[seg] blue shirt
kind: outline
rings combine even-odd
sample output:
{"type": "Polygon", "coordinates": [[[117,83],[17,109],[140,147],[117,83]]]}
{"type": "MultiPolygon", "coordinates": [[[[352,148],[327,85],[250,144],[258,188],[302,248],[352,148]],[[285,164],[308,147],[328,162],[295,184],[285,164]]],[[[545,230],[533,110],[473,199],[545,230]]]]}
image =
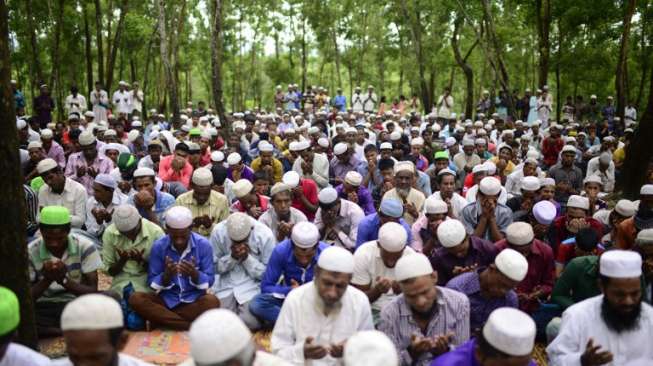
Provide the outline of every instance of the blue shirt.
{"type": "Polygon", "coordinates": [[[345,112],[346,108],[346,97],[343,95],[337,95],[334,97],[333,104],[339,111],[344,112],[345,112]]]}
{"type": "MultiPolygon", "coordinates": [[[[438,357],[431,364],[431,366],[482,366],[477,360],[475,356],[476,338],[473,338],[468,341],[460,345],[453,350],[438,357]]],[[[532,359],[528,366],[538,366],[532,359]]]]}
{"type": "MultiPolygon", "coordinates": [[[[164,215],[166,210],[171,207],[175,204],[175,197],[168,193],[155,190],[155,203],[153,208],[154,212],[157,216],[161,227],[165,227],[165,219],[164,215]]],[[[128,203],[135,206],[134,201],[134,194],[129,197],[128,203]]],[[[142,217],[147,217],[145,211],[139,208],[139,212],[142,217]]]]}
{"type": "MultiPolygon", "coordinates": [[[[384,181],[377,166],[373,174],[373,179],[370,179],[367,188],[371,193],[377,187],[375,183],[384,181]]],[[[368,176],[369,168],[368,164],[366,160],[362,160],[359,164],[356,170],[360,174],[364,177],[368,176]]]]}
{"type": "MultiPolygon", "coordinates": [[[[366,242],[376,240],[378,239],[378,232],[381,226],[380,219],[378,213],[374,213],[366,216],[361,220],[358,226],[358,233],[356,243],[356,249],[361,245],[366,242]]],[[[412,235],[410,226],[400,217],[399,223],[403,226],[407,233],[407,243],[411,243],[412,239],[412,235]]]]}
{"type": "Polygon", "coordinates": [[[173,246],[169,235],[164,236],[153,243],[149,259],[148,278],[148,283],[158,294],[163,300],[168,308],[172,309],[182,303],[192,303],[207,293],[207,289],[213,285],[214,279],[213,250],[208,240],[199,234],[191,233],[186,250],[180,254],[173,246]],[[193,282],[190,277],[179,274],[174,275],[166,287],[163,283],[163,275],[165,271],[165,260],[167,256],[175,263],[179,263],[183,260],[195,263],[195,267],[199,272],[197,284],[193,282]]]}
{"type": "Polygon", "coordinates": [[[278,244],[274,249],[271,255],[261,282],[261,292],[273,294],[283,298],[292,290],[291,283],[291,279],[297,281],[300,285],[312,281],[315,267],[319,256],[322,251],[330,246],[323,242],[319,242],[316,253],[311,262],[306,268],[302,267],[297,261],[293,252],[293,245],[290,239],[285,239],[278,244]],[[283,275],[283,282],[279,281],[283,275]]]}

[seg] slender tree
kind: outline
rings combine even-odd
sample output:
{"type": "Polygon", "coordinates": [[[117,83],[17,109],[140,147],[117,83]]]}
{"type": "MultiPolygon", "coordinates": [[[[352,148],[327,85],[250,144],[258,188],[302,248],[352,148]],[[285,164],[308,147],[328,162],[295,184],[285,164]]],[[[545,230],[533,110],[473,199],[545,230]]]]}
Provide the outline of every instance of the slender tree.
{"type": "Polygon", "coordinates": [[[636,6],[636,0],[629,0],[625,5],[621,39],[620,46],[619,59],[617,65],[615,81],[615,86],[617,97],[617,114],[624,122],[624,114],[627,96],[628,92],[626,86],[628,76],[627,65],[627,58],[629,45],[631,22],[636,6]]]}

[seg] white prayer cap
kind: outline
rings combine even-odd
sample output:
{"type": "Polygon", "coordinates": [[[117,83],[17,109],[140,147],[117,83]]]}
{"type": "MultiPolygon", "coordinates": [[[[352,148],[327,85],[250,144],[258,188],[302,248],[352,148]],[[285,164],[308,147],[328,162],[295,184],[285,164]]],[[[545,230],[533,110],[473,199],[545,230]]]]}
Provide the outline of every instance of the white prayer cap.
{"type": "Polygon", "coordinates": [[[486,140],[482,138],[479,138],[474,141],[474,143],[477,145],[485,145],[487,144],[486,140]]]}
{"type": "Polygon", "coordinates": [[[213,177],[211,172],[209,169],[201,167],[202,168],[198,168],[193,172],[192,177],[192,183],[199,186],[211,186],[213,183],[213,177]]]}
{"type": "Polygon", "coordinates": [[[320,137],[317,142],[319,146],[323,147],[324,148],[328,148],[329,144],[329,140],[327,138],[323,137],[320,137]]]}
{"type": "Polygon", "coordinates": [[[293,227],[291,235],[292,242],[296,245],[301,248],[311,248],[315,246],[318,242],[320,235],[319,231],[316,225],[310,222],[306,221],[302,221],[295,224],[293,227]]]}
{"type": "Polygon", "coordinates": [[[588,183],[596,183],[600,185],[602,185],[602,183],[601,179],[598,175],[594,174],[587,177],[583,180],[583,183],[584,185],[588,183]]]}
{"type": "MultiPolygon", "coordinates": [[[[537,168],[538,162],[536,159],[536,158],[531,157],[527,157],[524,161],[525,164],[531,164],[536,166],[537,168]]],[[[541,183],[539,183],[540,182],[538,178],[538,183],[539,184],[541,185],[541,183]]]]}
{"type": "Polygon", "coordinates": [[[408,171],[414,174],[415,172],[415,167],[413,163],[409,161],[398,161],[394,166],[394,174],[397,174],[402,171],[408,171]]]}
{"type": "Polygon", "coordinates": [[[52,139],[53,137],[53,131],[50,129],[42,129],[40,135],[42,139],[52,139]]]}
{"type": "Polygon", "coordinates": [[[636,244],[640,245],[648,245],[653,244],[653,229],[643,229],[637,233],[636,241],[636,244]]]}
{"type": "Polygon", "coordinates": [[[540,189],[540,183],[539,178],[532,176],[527,176],[522,179],[521,186],[521,190],[530,191],[536,191],[540,189]]]}
{"type": "Polygon", "coordinates": [[[424,205],[424,209],[426,214],[444,214],[448,212],[448,207],[446,203],[442,200],[434,196],[430,196],[425,200],[424,205]]]}
{"type": "Polygon", "coordinates": [[[59,166],[58,165],[55,160],[54,160],[50,158],[48,158],[41,160],[37,165],[37,173],[42,174],[55,168],[59,166]]]}
{"type": "Polygon", "coordinates": [[[189,209],[183,206],[174,206],[165,211],[165,224],[167,228],[176,229],[185,229],[190,227],[192,223],[193,218],[192,213],[189,209]]]}
{"type": "Polygon", "coordinates": [[[354,269],[354,259],[352,254],[347,250],[340,247],[332,246],[321,252],[318,261],[318,267],[325,270],[335,272],[352,274],[354,269]]]}
{"type": "Polygon", "coordinates": [[[282,176],[282,182],[286,184],[292,188],[294,188],[298,186],[300,181],[300,177],[298,173],[292,170],[287,172],[282,176]]]}
{"type": "Polygon", "coordinates": [[[553,178],[549,177],[544,177],[546,178],[541,178],[540,181],[541,187],[548,186],[555,186],[556,184],[555,180],[553,178]]]}
{"type": "Polygon", "coordinates": [[[577,152],[575,147],[571,145],[564,145],[561,151],[562,153],[566,153],[567,152],[576,154],[576,152],[577,152]]]}
{"type": "Polygon", "coordinates": [[[116,187],[116,181],[112,175],[108,174],[99,174],[95,177],[94,182],[111,189],[115,189],[116,187]]]}
{"type": "Polygon", "coordinates": [[[517,282],[521,282],[526,276],[528,269],[528,262],[524,256],[515,250],[508,248],[506,248],[497,255],[494,263],[499,271],[507,277],[517,282]]]}
{"type": "Polygon", "coordinates": [[[483,336],[492,347],[502,352],[512,356],[523,356],[528,355],[532,352],[534,345],[536,333],[536,327],[535,323],[530,316],[520,310],[508,307],[502,307],[493,311],[490,315],[482,330],[483,336]]]}
{"type": "Polygon", "coordinates": [[[277,194],[282,192],[289,191],[292,189],[287,185],[283,183],[279,182],[273,185],[270,190],[270,196],[273,197],[277,194]]]}
{"type": "Polygon", "coordinates": [[[242,198],[249,194],[252,191],[253,187],[252,183],[247,179],[240,179],[232,185],[232,190],[234,194],[237,198],[242,198]]]}
{"type": "Polygon", "coordinates": [[[537,222],[543,225],[550,225],[557,215],[557,211],[555,205],[549,201],[543,200],[536,203],[533,207],[533,215],[537,222]]]}
{"type": "Polygon", "coordinates": [[[443,247],[447,248],[451,248],[460,245],[466,237],[466,232],[463,224],[459,220],[455,219],[449,219],[444,221],[438,226],[437,231],[437,236],[440,243],[443,247]]]}
{"type": "Polygon", "coordinates": [[[352,133],[356,134],[357,132],[356,128],[354,127],[349,127],[345,128],[345,133],[352,133]]]}
{"type": "Polygon", "coordinates": [[[235,165],[241,162],[242,159],[239,153],[235,152],[231,152],[227,157],[227,162],[231,167],[231,165],[235,165]]]}
{"type": "Polygon", "coordinates": [[[395,253],[401,251],[405,248],[407,240],[407,234],[403,227],[399,223],[391,222],[387,222],[379,228],[378,237],[378,244],[386,251],[395,253]]]}
{"type": "Polygon", "coordinates": [[[274,149],[273,145],[265,141],[261,141],[258,145],[258,148],[260,152],[272,152],[274,149]]]}
{"type": "Polygon", "coordinates": [[[487,165],[483,164],[476,164],[472,169],[472,173],[475,174],[488,171],[488,169],[487,165]]]}
{"type": "Polygon", "coordinates": [[[140,136],[140,132],[137,130],[131,130],[128,134],[128,140],[130,143],[133,142],[140,136]]]}
{"type": "Polygon", "coordinates": [[[301,151],[310,148],[310,142],[307,140],[302,140],[298,142],[297,143],[295,147],[297,149],[294,151],[301,151]]]}
{"type": "Polygon", "coordinates": [[[397,131],[394,131],[390,134],[390,138],[392,141],[396,141],[401,139],[401,132],[397,131]]]}
{"type": "Polygon", "coordinates": [[[392,144],[389,142],[384,142],[380,144],[380,146],[379,150],[392,150],[392,144]]]}
{"type": "Polygon", "coordinates": [[[424,141],[423,138],[419,137],[412,139],[411,144],[411,146],[420,146],[424,145],[424,141]]]}
{"type": "Polygon", "coordinates": [[[211,154],[211,161],[217,163],[224,161],[224,153],[221,151],[213,151],[211,154]]]}
{"type": "Polygon", "coordinates": [[[531,141],[531,137],[528,135],[523,135],[519,138],[520,142],[523,141],[531,141]]]}
{"type": "Polygon", "coordinates": [[[41,141],[34,140],[36,141],[30,141],[27,146],[27,150],[35,149],[39,148],[38,149],[42,148],[42,144],[41,141]]]}
{"type": "Polygon", "coordinates": [[[96,139],[91,130],[84,130],[79,136],[78,140],[80,145],[83,146],[87,146],[92,144],[96,142],[96,139]]]}
{"type": "Polygon", "coordinates": [[[631,217],[635,214],[637,210],[637,206],[631,201],[626,199],[622,199],[617,202],[617,203],[615,207],[615,211],[620,215],[626,217],[631,217]]]}
{"type": "Polygon", "coordinates": [[[501,182],[497,178],[493,177],[486,177],[481,180],[479,187],[480,191],[485,195],[491,195],[489,196],[498,195],[501,191],[501,182]]]}
{"type": "Polygon", "coordinates": [[[120,86],[124,86],[128,85],[125,81],[121,80],[120,82],[119,80],[119,84],[120,86]]]}
{"type": "Polygon", "coordinates": [[[353,186],[357,187],[361,185],[363,177],[362,177],[360,173],[357,172],[352,170],[352,171],[347,172],[345,176],[345,182],[353,186]]]}
{"type": "Polygon", "coordinates": [[[294,128],[289,128],[285,130],[285,134],[294,134],[296,132],[294,128]]]}
{"type": "Polygon", "coordinates": [[[233,358],[239,354],[249,345],[252,340],[252,334],[239,316],[229,310],[223,309],[212,309],[205,312],[201,315],[192,323],[189,331],[190,347],[190,352],[194,362],[198,364],[215,364],[224,362],[233,358]]]}
{"type": "Polygon", "coordinates": [[[326,187],[320,191],[318,195],[318,199],[321,204],[328,205],[336,201],[338,197],[338,193],[337,192],[334,188],[330,187],[326,187]]]}
{"type": "Polygon", "coordinates": [[[590,99],[597,99],[597,96],[593,94],[590,96],[590,99]]]}
{"type": "Polygon", "coordinates": [[[383,332],[375,330],[365,330],[356,333],[348,339],[344,347],[344,351],[343,358],[345,366],[395,366],[399,364],[399,361],[396,349],[392,341],[383,332]]]}
{"type": "Polygon", "coordinates": [[[409,279],[432,274],[434,271],[429,259],[423,254],[419,253],[411,253],[403,256],[398,260],[395,266],[395,279],[399,282],[409,279]]]}
{"type": "Polygon", "coordinates": [[[445,175],[451,175],[455,176],[456,175],[454,171],[448,168],[444,168],[438,172],[438,176],[445,175]]]}
{"type": "Polygon", "coordinates": [[[577,195],[572,195],[568,198],[567,207],[568,208],[572,207],[575,208],[579,208],[585,210],[589,210],[589,201],[587,197],[585,197],[577,195]]]}
{"type": "Polygon", "coordinates": [[[463,140],[462,144],[464,148],[466,146],[473,147],[475,144],[474,140],[470,139],[463,139],[463,140]]]}
{"type": "Polygon", "coordinates": [[[207,131],[208,131],[209,138],[213,136],[217,136],[218,134],[217,128],[211,127],[206,130],[207,131]]]}
{"type": "Polygon", "coordinates": [[[640,189],[640,195],[653,195],[653,184],[644,184],[640,189]]]}
{"type": "Polygon", "coordinates": [[[496,173],[496,164],[489,160],[482,164],[484,165],[488,168],[487,169],[488,174],[492,176],[493,175],[496,173]]]}
{"type": "Polygon", "coordinates": [[[142,127],[142,122],[138,120],[134,120],[132,123],[132,127],[142,127]]]}
{"type": "Polygon", "coordinates": [[[136,208],[131,205],[124,204],[115,208],[112,217],[112,221],[116,228],[120,232],[127,232],[135,228],[138,224],[141,218],[140,214],[136,208]]]}
{"type": "Polygon", "coordinates": [[[156,173],[150,168],[145,167],[141,167],[141,168],[136,169],[133,174],[133,177],[136,178],[149,176],[151,177],[155,177],[156,173]]]}
{"type": "Polygon", "coordinates": [[[510,244],[519,246],[529,244],[533,241],[534,235],[533,228],[529,223],[523,222],[515,222],[506,227],[506,239],[510,244]]]}
{"type": "Polygon", "coordinates": [[[235,212],[230,214],[226,221],[227,234],[231,240],[238,241],[242,241],[246,239],[250,233],[254,225],[253,219],[246,214],[241,212],[235,212]]]}
{"type": "Polygon", "coordinates": [[[434,123],[431,127],[431,130],[436,133],[441,131],[441,128],[439,124],[438,123],[434,123]]]}
{"type": "Polygon", "coordinates": [[[122,309],[119,303],[111,297],[100,294],[87,294],[79,297],[73,300],[66,305],[61,315],[61,328],[64,332],[74,330],[105,330],[119,328],[124,326],[122,309]]]}
{"type": "Polygon", "coordinates": [[[341,142],[337,144],[334,147],[333,151],[335,155],[339,155],[344,154],[348,149],[348,145],[345,143],[341,142]]]}
{"type": "Polygon", "coordinates": [[[612,278],[639,278],[642,274],[642,259],[639,253],[633,251],[619,250],[609,250],[600,256],[600,264],[599,266],[601,275],[612,278]]]}

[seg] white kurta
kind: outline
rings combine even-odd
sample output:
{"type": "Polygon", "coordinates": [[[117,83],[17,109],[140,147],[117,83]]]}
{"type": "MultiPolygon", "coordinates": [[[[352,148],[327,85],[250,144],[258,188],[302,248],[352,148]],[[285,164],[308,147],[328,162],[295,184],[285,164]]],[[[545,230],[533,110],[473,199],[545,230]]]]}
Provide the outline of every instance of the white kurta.
{"type": "Polygon", "coordinates": [[[132,97],[129,91],[125,90],[125,91],[118,90],[113,94],[112,101],[115,109],[114,113],[124,113],[128,114],[131,113],[132,103],[132,97]]]}
{"type": "MultiPolygon", "coordinates": [[[[450,201],[453,212],[454,218],[460,218],[462,211],[465,206],[469,204],[466,199],[456,192],[454,192],[452,197],[450,201]]],[[[434,199],[443,200],[440,191],[437,191],[428,197],[436,197],[434,199]]]]}
{"type": "Polygon", "coordinates": [[[285,300],[273,331],[271,339],[271,349],[274,354],[296,365],[342,365],[342,359],[335,359],[329,355],[319,360],[304,360],[303,348],[305,340],[309,336],[314,338],[314,344],[326,346],[343,342],[358,331],[374,329],[370,305],[367,296],[361,291],[349,285],[341,300],[341,306],[337,309],[332,310],[328,315],[324,315],[322,301],[313,282],[310,282],[291,291],[285,300]]]}
{"type": "Polygon", "coordinates": [[[3,357],[0,358],[0,366],[28,365],[33,366],[42,366],[51,365],[50,359],[43,355],[25,346],[15,343],[10,343],[3,357]]]}
{"type": "Polygon", "coordinates": [[[66,97],[64,107],[67,113],[69,114],[74,112],[79,114],[81,118],[87,109],[86,98],[82,95],[78,93],[76,97],[71,94],[66,97]]]}
{"type": "Polygon", "coordinates": [[[585,350],[589,338],[594,339],[594,345],[600,345],[603,350],[610,351],[613,355],[613,361],[605,366],[620,366],[625,365],[630,361],[641,359],[651,360],[653,365],[653,347],[650,347],[649,342],[653,337],[653,307],[643,302],[638,329],[618,334],[608,328],[601,316],[601,304],[603,300],[603,294],[583,301],[568,308],[563,314],[560,333],[547,348],[547,352],[551,366],[581,366],[580,358],[585,350]]]}
{"type": "Polygon", "coordinates": [[[90,95],[90,102],[93,107],[93,111],[95,118],[96,123],[101,121],[108,122],[107,113],[107,108],[109,104],[109,100],[107,92],[103,90],[98,91],[94,89],[90,95]]]}

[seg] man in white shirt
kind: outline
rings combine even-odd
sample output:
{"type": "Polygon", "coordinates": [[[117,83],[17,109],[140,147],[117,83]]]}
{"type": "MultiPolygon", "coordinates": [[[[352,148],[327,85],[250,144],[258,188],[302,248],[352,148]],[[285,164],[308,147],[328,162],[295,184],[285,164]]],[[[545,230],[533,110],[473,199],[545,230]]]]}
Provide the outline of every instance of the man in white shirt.
{"type": "Polygon", "coordinates": [[[114,208],[127,203],[128,197],[118,189],[116,180],[110,174],[99,174],[95,177],[93,186],[94,196],[89,198],[87,203],[86,222],[86,231],[95,238],[100,239],[104,231],[111,223],[111,219],[114,208]]]}
{"type": "Polygon", "coordinates": [[[126,343],[127,334],[123,332],[124,323],[122,310],[120,304],[110,297],[100,294],[87,294],[72,301],[65,307],[61,317],[61,325],[65,339],[68,358],[60,359],[52,362],[54,366],[85,365],[110,366],[145,366],[150,364],[117,351],[126,343]]]}
{"type": "Polygon", "coordinates": [[[642,268],[642,259],[639,253],[633,251],[613,250],[605,252],[600,258],[599,269],[600,286],[603,294],[583,301],[568,308],[563,314],[560,332],[547,348],[551,366],[584,365],[626,365],[637,360],[648,360],[649,365],[653,356],[653,348],[646,342],[653,338],[653,308],[642,301],[643,297],[641,284],[642,268]]]}
{"type": "Polygon", "coordinates": [[[455,181],[456,177],[455,172],[447,168],[446,168],[439,171],[437,175],[438,187],[441,189],[428,197],[434,197],[447,203],[449,210],[449,215],[453,218],[460,218],[461,213],[463,208],[468,204],[467,200],[455,191],[456,187],[456,183],[455,181]]]}
{"type": "Polygon", "coordinates": [[[298,173],[301,177],[314,180],[318,187],[321,189],[329,186],[329,162],[325,154],[315,154],[308,140],[304,140],[297,142],[291,142],[289,147],[291,151],[295,151],[299,155],[293,165],[292,170],[298,173]]]}
{"type": "Polygon", "coordinates": [[[352,94],[351,104],[353,112],[357,113],[358,112],[362,112],[363,110],[363,96],[361,93],[361,88],[357,86],[353,95],[352,94]]]}
{"type": "Polygon", "coordinates": [[[115,91],[112,97],[112,102],[115,109],[117,113],[122,114],[128,115],[131,111],[132,101],[130,92],[127,89],[127,83],[123,81],[119,81],[119,90],[115,91]]]}
{"type": "Polygon", "coordinates": [[[586,177],[597,176],[600,178],[602,183],[604,192],[609,193],[614,190],[615,180],[615,166],[611,155],[608,151],[600,153],[602,154],[589,160],[587,167],[586,177]]]}
{"type": "Polygon", "coordinates": [[[363,94],[362,100],[363,98],[363,111],[367,113],[373,113],[376,111],[377,103],[378,101],[377,96],[374,92],[374,88],[371,84],[368,87],[368,93],[364,95],[363,94]]]}
{"type": "Polygon", "coordinates": [[[321,239],[327,243],[346,248],[351,250],[355,248],[358,231],[358,226],[360,222],[365,216],[364,212],[357,204],[339,197],[337,192],[333,187],[328,187],[321,190],[318,195],[319,205],[314,222],[316,226],[320,231],[321,239]]]}
{"type": "Polygon", "coordinates": [[[303,365],[307,362],[315,366],[324,365],[339,365],[343,352],[343,347],[348,338],[360,330],[373,330],[372,316],[368,298],[363,292],[349,285],[354,269],[354,258],[350,252],[340,247],[329,247],[320,254],[314,280],[291,291],[285,300],[272,334],[271,347],[274,354],[296,365],[303,365]]]}
{"type": "Polygon", "coordinates": [[[132,115],[140,117],[142,112],[143,95],[143,91],[139,89],[139,83],[135,81],[132,86],[133,86],[132,90],[129,92],[131,101],[131,105],[130,107],[132,115]]]}
{"type": "Polygon", "coordinates": [[[51,206],[61,206],[65,207],[70,211],[71,219],[71,226],[74,228],[80,228],[84,225],[86,218],[86,207],[87,195],[84,186],[70,178],[66,178],[62,170],[59,166],[53,159],[48,158],[41,161],[37,164],[37,171],[43,179],[45,183],[38,192],[39,212],[42,207],[51,206]]]}
{"type": "Polygon", "coordinates": [[[308,221],[306,216],[299,210],[291,206],[292,202],[292,188],[287,184],[279,182],[273,185],[270,191],[270,201],[272,208],[263,213],[259,218],[259,222],[271,229],[275,239],[275,243],[280,242],[289,237],[295,224],[301,222],[308,221]]]}
{"type": "Polygon", "coordinates": [[[99,81],[95,83],[95,88],[90,94],[90,100],[93,110],[95,121],[102,122],[102,121],[106,122],[108,121],[107,114],[107,110],[109,107],[109,102],[108,93],[102,89],[102,85],[99,81]]]}
{"type": "Polygon", "coordinates": [[[436,105],[437,111],[437,117],[442,118],[449,119],[454,105],[454,100],[450,93],[449,87],[445,87],[443,95],[440,96],[436,105]]]}

